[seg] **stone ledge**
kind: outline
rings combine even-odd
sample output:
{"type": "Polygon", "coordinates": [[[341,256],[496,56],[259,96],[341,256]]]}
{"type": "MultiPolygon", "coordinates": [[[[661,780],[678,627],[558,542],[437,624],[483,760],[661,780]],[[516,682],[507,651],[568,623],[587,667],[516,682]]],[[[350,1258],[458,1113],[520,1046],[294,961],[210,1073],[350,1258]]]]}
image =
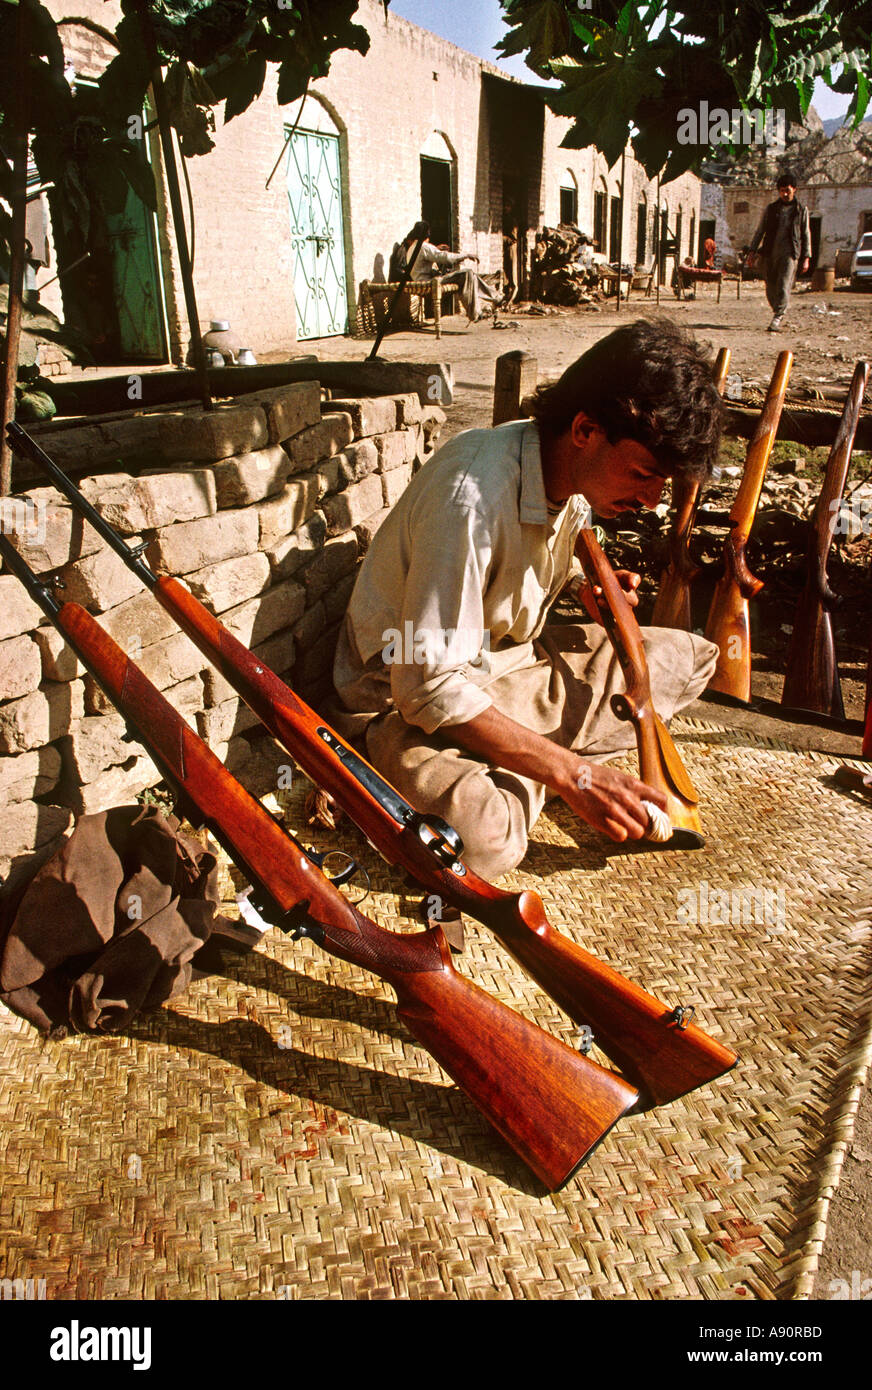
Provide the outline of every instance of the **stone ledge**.
{"type": "Polygon", "coordinates": [[[79,485],[86,498],[106,521],[124,536],[213,515],[217,510],[216,482],[211,469],[194,469],[189,471],[146,473],[134,478],[127,474],[111,474],[83,478],[79,485]]]}

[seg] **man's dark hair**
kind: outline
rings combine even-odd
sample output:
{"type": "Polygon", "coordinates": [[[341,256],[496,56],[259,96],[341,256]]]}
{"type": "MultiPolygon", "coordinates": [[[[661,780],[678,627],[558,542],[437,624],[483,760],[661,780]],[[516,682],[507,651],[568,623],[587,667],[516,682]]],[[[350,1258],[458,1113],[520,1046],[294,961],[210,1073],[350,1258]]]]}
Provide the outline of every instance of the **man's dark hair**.
{"type": "Polygon", "coordinates": [[[777,181],[777,188],[780,189],[783,187],[797,187],[797,180],[796,176],[793,172],[788,170],[783,172],[779,177],[777,181]]]}
{"type": "Polygon", "coordinates": [[[542,436],[555,438],[569,429],[576,414],[583,412],[600,425],[612,445],[621,439],[634,439],[650,450],[664,475],[678,474],[703,480],[711,473],[717,455],[725,410],[713,380],[713,364],[691,335],[666,318],[637,320],[605,336],[572,364],[554,384],[539,387],[527,403],[528,413],[538,422],[542,436]]]}
{"type": "Polygon", "coordinates": [[[414,225],[404,239],[404,244],[410,247],[415,242],[421,237],[428,239],[430,235],[430,227],[428,222],[424,221],[418,221],[414,225]]]}

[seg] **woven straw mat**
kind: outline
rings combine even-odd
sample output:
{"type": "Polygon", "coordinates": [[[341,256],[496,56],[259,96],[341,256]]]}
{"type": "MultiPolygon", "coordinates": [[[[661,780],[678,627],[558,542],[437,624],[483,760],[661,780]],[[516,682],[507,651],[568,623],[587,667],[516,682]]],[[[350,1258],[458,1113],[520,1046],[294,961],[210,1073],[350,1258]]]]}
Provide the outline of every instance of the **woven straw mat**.
{"type": "MultiPolygon", "coordinates": [[[[274,931],[226,976],[207,978],[124,1036],[44,1043],[28,1025],[0,1008],[0,1278],[44,1280],[48,1299],[784,1299],[808,1297],[870,1055],[870,933],[872,910],[872,808],[826,784],[834,759],[688,720],[676,720],[672,731],[702,798],[707,847],[697,852],[622,852],[552,802],[537,828],[524,867],[504,882],[541,890],[551,922],[669,1003],[695,1003],[697,1022],[741,1053],[738,1069],[682,1099],[620,1121],[566,1188],[550,1196],[396,1019],[391,991],[374,976],[274,931]]],[[[489,935],[469,920],[461,972],[572,1044],[578,1032],[489,935]]],[[[373,887],[362,908],[383,927],[418,926],[419,898],[346,821],[335,835],[310,833],[306,842],[347,846],[367,867],[373,887]]],[[[305,780],[299,776],[287,797],[288,822],[300,827],[305,780]]]]}

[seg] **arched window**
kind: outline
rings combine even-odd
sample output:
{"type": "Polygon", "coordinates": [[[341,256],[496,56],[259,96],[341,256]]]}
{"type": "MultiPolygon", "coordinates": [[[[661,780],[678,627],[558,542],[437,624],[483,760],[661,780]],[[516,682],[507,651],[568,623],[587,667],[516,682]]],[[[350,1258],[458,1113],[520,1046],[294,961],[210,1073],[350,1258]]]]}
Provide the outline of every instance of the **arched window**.
{"type": "Polygon", "coordinates": [[[637,207],[636,234],[636,264],[645,265],[647,254],[647,227],[648,213],[647,196],[643,193],[637,207]]]}
{"type": "Polygon", "coordinates": [[[566,169],[562,174],[560,189],[560,222],[577,225],[578,221],[578,189],[576,177],[570,169],[566,169]]]}
{"type": "Polygon", "coordinates": [[[594,226],[593,230],[595,249],[599,252],[605,253],[606,249],[607,219],[607,188],[604,179],[600,179],[600,186],[594,190],[594,226]]]}

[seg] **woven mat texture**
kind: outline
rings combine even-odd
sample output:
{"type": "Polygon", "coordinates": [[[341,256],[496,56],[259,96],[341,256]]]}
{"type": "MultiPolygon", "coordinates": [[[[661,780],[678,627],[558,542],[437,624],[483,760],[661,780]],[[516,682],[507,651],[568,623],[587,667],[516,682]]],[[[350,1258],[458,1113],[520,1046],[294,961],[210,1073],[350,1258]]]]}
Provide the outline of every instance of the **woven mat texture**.
{"type": "MultiPolygon", "coordinates": [[[[0,1279],[44,1279],[47,1299],[783,1299],[808,1297],[870,1055],[872,895],[872,807],[826,785],[835,760],[711,725],[676,720],[672,732],[702,796],[707,844],[699,853],[620,852],[552,803],[536,830],[525,865],[505,883],[540,889],[552,922],[667,1002],[694,1002],[697,1022],[740,1052],[740,1067],[722,1079],[664,1107],[621,1120],[565,1189],[549,1196],[395,1018],[391,991],[376,978],[273,931],[230,975],[196,982],[183,997],[121,1037],[43,1043],[30,1027],[0,1007],[0,1279]]],[[[575,1029],[488,934],[470,920],[460,971],[572,1043],[575,1029]]],[[[362,908],[384,927],[415,926],[419,900],[346,822],[335,835],[307,839],[347,847],[367,865],[373,888],[362,908]]],[[[289,822],[299,824],[303,777],[288,794],[289,822]]]]}

